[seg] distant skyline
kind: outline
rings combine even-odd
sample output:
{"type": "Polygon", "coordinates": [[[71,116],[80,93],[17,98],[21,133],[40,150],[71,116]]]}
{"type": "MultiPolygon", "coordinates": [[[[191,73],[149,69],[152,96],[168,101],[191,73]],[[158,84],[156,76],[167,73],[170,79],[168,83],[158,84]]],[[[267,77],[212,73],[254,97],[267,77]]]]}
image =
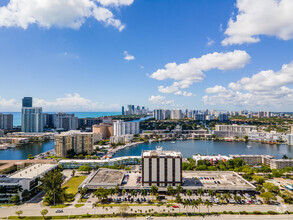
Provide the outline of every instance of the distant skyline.
{"type": "Polygon", "coordinates": [[[72,112],[88,112],[121,111],[121,107],[130,104],[145,106],[150,108],[183,109],[249,110],[258,111],[293,111],[293,7],[292,0],[231,0],[223,1],[201,0],[196,1],[184,0],[82,0],[72,0],[69,5],[68,0],[5,0],[0,2],[0,112],[20,112],[22,97],[29,96],[34,98],[34,106],[43,108],[45,112],[65,111],[72,112]]]}

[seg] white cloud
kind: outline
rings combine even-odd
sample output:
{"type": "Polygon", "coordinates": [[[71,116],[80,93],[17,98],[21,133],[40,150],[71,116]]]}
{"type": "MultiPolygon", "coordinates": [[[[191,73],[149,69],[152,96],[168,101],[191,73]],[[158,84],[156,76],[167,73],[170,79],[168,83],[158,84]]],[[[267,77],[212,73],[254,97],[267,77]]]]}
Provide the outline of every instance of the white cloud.
{"type": "Polygon", "coordinates": [[[262,71],[256,74],[251,77],[245,77],[236,82],[229,83],[229,89],[218,85],[214,87],[208,88],[206,90],[207,93],[214,94],[209,96],[208,95],[204,96],[203,99],[204,103],[208,105],[220,105],[249,106],[253,107],[260,106],[274,106],[279,109],[281,106],[285,106],[290,109],[289,106],[293,107],[293,89],[286,87],[293,84],[293,60],[291,63],[283,65],[280,71],[275,72],[272,70],[262,71]]]}
{"type": "Polygon", "coordinates": [[[179,92],[181,88],[182,89],[190,88],[189,87],[196,82],[200,82],[204,79],[205,75],[202,71],[208,71],[212,69],[227,70],[242,68],[250,62],[250,56],[244,51],[239,50],[235,50],[232,52],[220,53],[216,52],[204,55],[199,58],[194,58],[190,59],[187,63],[177,64],[175,62],[166,64],[164,69],[159,69],[155,72],[150,75],[150,77],[158,80],[162,80],[171,79],[175,81],[172,85],[167,87],[161,86],[158,87],[159,91],[163,93],[173,93],[178,95],[184,93],[183,91],[179,92]]]}
{"type": "MultiPolygon", "coordinates": [[[[72,94],[66,94],[65,97],[60,97],[53,101],[49,101],[42,99],[38,98],[34,98],[33,102],[33,106],[39,107],[43,107],[43,111],[45,112],[70,111],[101,111],[120,110],[120,106],[117,104],[113,104],[107,105],[103,103],[96,102],[85,98],[76,93],[72,94]]],[[[7,100],[0,97],[0,110],[3,111],[20,111],[21,109],[21,103],[19,100],[19,102],[13,99],[7,100]]]]}
{"type": "Polygon", "coordinates": [[[112,5],[117,7],[118,6],[125,6],[123,5],[127,6],[131,5],[134,1],[135,0],[97,0],[98,2],[104,6],[112,6],[112,5]]]}
{"type": "Polygon", "coordinates": [[[245,77],[235,83],[231,83],[230,82],[229,87],[234,90],[241,90],[256,91],[260,92],[265,91],[271,91],[286,85],[293,84],[293,60],[291,63],[282,65],[281,71],[275,72],[271,70],[262,71],[254,75],[250,78],[249,77],[245,77]]]}
{"type": "Polygon", "coordinates": [[[293,38],[293,0],[238,0],[236,5],[238,9],[238,13],[235,19],[231,18],[228,23],[228,26],[225,32],[227,36],[222,42],[223,45],[227,45],[249,43],[255,43],[260,41],[259,36],[261,35],[274,36],[280,39],[284,40],[288,40],[293,38]]]}
{"type": "Polygon", "coordinates": [[[132,55],[128,54],[128,52],[126,51],[124,51],[124,59],[130,61],[130,60],[134,60],[136,58],[132,55]]]}
{"type": "Polygon", "coordinates": [[[21,105],[21,104],[14,99],[8,99],[8,100],[4,98],[3,99],[0,95],[0,111],[6,112],[19,111],[20,111],[21,105]]]}
{"type": "Polygon", "coordinates": [[[207,46],[212,46],[215,42],[215,41],[208,37],[207,40],[207,46]]]}
{"type": "Polygon", "coordinates": [[[226,92],[226,88],[222,86],[216,85],[215,87],[211,87],[206,89],[206,93],[221,93],[226,92]]]}
{"type": "Polygon", "coordinates": [[[148,100],[151,104],[158,105],[174,105],[174,100],[166,100],[166,97],[164,96],[157,95],[159,96],[151,96],[148,100]]]}
{"type": "Polygon", "coordinates": [[[10,0],[7,5],[0,7],[0,27],[20,27],[26,30],[30,24],[35,24],[41,27],[48,28],[54,27],[78,29],[83,25],[88,18],[92,17],[108,26],[112,26],[116,28],[121,32],[124,28],[126,26],[122,24],[120,20],[116,19],[113,14],[109,9],[99,6],[95,0],[10,0]]]}
{"type": "Polygon", "coordinates": [[[79,59],[81,58],[77,55],[67,52],[64,52],[60,54],[62,56],[71,58],[75,59],[79,59]]]}
{"type": "Polygon", "coordinates": [[[140,68],[143,69],[144,69],[144,66],[143,65],[139,65],[140,68]]]}

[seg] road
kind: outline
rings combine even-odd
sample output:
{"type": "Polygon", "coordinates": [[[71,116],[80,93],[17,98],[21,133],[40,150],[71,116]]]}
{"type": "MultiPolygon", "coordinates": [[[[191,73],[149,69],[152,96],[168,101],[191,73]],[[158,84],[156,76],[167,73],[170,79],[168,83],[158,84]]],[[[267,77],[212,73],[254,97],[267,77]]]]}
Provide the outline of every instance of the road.
{"type": "MultiPolygon", "coordinates": [[[[92,203],[85,203],[84,207],[76,208],[73,205],[63,209],[64,213],[55,213],[57,209],[45,207],[39,203],[37,204],[26,204],[18,206],[10,207],[2,207],[0,210],[0,217],[4,218],[8,216],[16,216],[15,212],[18,210],[23,210],[23,216],[40,216],[41,210],[47,208],[49,212],[48,215],[70,215],[93,214],[106,214],[119,213],[119,206],[110,207],[104,208],[100,207],[96,208],[92,208],[92,203]]],[[[256,211],[260,211],[264,212],[269,211],[283,212],[287,211],[293,212],[293,205],[281,205],[277,206],[273,205],[215,205],[210,208],[210,212],[215,212],[230,211],[237,212],[244,211],[251,212],[256,211]]],[[[164,206],[159,207],[155,205],[151,206],[147,205],[145,206],[130,206],[128,213],[132,213],[139,212],[145,213],[152,209],[151,213],[156,212],[168,212],[170,209],[170,212],[186,212],[186,208],[181,205],[173,210],[164,206]]],[[[203,206],[200,206],[200,212],[208,212],[207,208],[203,206]]],[[[188,206],[187,212],[192,212],[194,211],[199,212],[199,209],[195,209],[195,210],[188,206]]],[[[292,215],[286,217],[292,219],[293,219],[292,215]]],[[[233,214],[233,218],[237,218],[237,216],[233,214]]],[[[243,215],[241,215],[241,219],[245,219],[243,215]]],[[[274,219],[278,216],[272,216],[274,219]]]]}

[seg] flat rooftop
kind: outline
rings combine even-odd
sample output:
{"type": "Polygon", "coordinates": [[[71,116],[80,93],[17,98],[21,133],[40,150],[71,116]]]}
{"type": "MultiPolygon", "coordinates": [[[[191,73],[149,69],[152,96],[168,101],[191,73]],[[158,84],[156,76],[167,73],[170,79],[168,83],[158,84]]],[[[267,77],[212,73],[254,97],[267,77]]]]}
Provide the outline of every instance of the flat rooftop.
{"type": "Polygon", "coordinates": [[[236,173],[232,171],[185,171],[187,172],[183,172],[183,178],[184,182],[183,187],[186,188],[200,188],[218,190],[249,190],[254,191],[255,187],[236,173]]]}
{"type": "Polygon", "coordinates": [[[34,165],[27,167],[21,170],[14,173],[10,176],[8,177],[13,178],[19,178],[32,179],[40,175],[42,175],[48,172],[58,166],[57,164],[34,164],[34,165]]]}
{"type": "Polygon", "coordinates": [[[153,157],[151,156],[158,157],[169,157],[167,156],[174,157],[182,157],[182,156],[181,152],[177,151],[164,151],[162,147],[157,147],[157,149],[155,150],[147,151],[143,151],[142,156],[145,157],[153,157]]]}
{"type": "Polygon", "coordinates": [[[97,187],[108,186],[117,186],[121,185],[123,179],[125,174],[125,171],[123,170],[107,169],[101,168],[99,169],[98,169],[88,181],[88,182],[86,185],[93,187],[97,187]]]}

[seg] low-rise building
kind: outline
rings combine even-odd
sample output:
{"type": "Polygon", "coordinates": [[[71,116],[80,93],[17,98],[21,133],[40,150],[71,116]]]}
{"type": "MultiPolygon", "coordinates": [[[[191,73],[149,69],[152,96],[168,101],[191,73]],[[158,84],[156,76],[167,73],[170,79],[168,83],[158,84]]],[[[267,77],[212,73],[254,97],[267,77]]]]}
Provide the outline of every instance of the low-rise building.
{"type": "Polygon", "coordinates": [[[277,131],[265,132],[257,132],[256,130],[252,130],[254,131],[248,133],[248,140],[256,141],[273,142],[277,141],[282,139],[282,134],[275,132],[277,131]]]}
{"type": "Polygon", "coordinates": [[[238,137],[243,138],[244,136],[248,136],[248,134],[254,130],[258,130],[256,126],[246,125],[238,125],[234,124],[232,125],[216,125],[215,127],[214,134],[218,137],[228,137],[233,138],[237,136],[238,137]]]}
{"type": "Polygon", "coordinates": [[[177,151],[163,151],[161,147],[157,147],[157,150],[147,151],[142,151],[142,182],[143,186],[157,185],[158,187],[175,186],[182,184],[182,154],[177,151]]]}
{"type": "Polygon", "coordinates": [[[39,179],[48,172],[53,170],[57,168],[59,164],[34,164],[32,165],[27,167],[9,175],[0,177],[0,188],[5,190],[1,190],[0,195],[0,203],[5,203],[10,201],[11,197],[12,197],[17,194],[19,195],[21,201],[22,199],[22,192],[25,190],[29,190],[27,191],[31,192],[35,190],[39,187],[40,183],[39,179]]]}
{"type": "Polygon", "coordinates": [[[210,161],[212,165],[214,165],[219,161],[227,162],[226,161],[233,158],[230,158],[232,157],[221,155],[213,156],[209,156],[197,154],[198,155],[193,155],[193,161],[194,159],[197,166],[199,160],[206,160],[210,161]]]}

